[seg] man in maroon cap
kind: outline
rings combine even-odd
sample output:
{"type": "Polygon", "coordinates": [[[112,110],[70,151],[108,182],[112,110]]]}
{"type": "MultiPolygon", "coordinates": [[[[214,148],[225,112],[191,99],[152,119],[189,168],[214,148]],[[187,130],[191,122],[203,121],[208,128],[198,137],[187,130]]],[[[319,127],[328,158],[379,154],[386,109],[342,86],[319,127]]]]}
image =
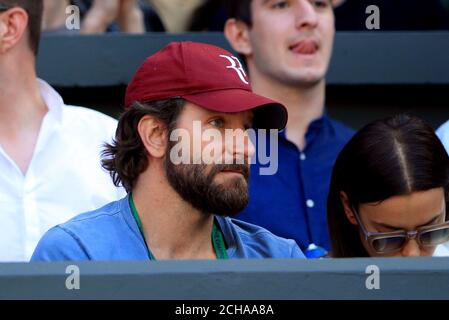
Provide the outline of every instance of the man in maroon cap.
{"type": "Polygon", "coordinates": [[[170,44],[144,62],[129,85],[126,94],[126,110],[119,122],[115,142],[107,147],[104,153],[103,165],[111,174],[115,183],[123,185],[128,192],[128,196],[95,211],[84,214],[52,229],[42,238],[33,256],[33,261],[90,260],[204,259],[250,258],[304,258],[294,241],[280,238],[259,227],[229,218],[244,208],[248,201],[248,159],[254,152],[254,146],[248,138],[247,129],[254,125],[261,129],[283,129],[287,120],[286,109],[278,103],[253,93],[239,61],[227,51],[211,45],[189,42],[170,44]],[[213,150],[209,155],[212,162],[203,162],[204,150],[213,150]],[[180,155],[187,162],[177,163],[173,159],[180,155]],[[245,142],[236,147],[233,139],[240,139],[245,142]],[[195,137],[195,127],[200,129],[200,138],[195,137]],[[214,131],[214,139],[205,132],[214,131]],[[222,136],[228,136],[232,133],[230,142],[222,136]],[[222,161],[230,158],[234,161],[222,161]]]}

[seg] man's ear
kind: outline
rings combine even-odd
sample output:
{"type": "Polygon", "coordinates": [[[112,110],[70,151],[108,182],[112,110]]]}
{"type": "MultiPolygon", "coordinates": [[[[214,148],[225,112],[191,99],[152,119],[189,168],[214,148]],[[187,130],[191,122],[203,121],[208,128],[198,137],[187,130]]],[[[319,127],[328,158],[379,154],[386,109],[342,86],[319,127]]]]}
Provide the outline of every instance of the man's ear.
{"type": "Polygon", "coordinates": [[[167,130],[163,124],[159,120],[152,116],[146,114],[139,122],[138,127],[138,132],[143,143],[148,153],[154,158],[162,158],[166,155],[167,141],[167,130]]]}
{"type": "Polygon", "coordinates": [[[28,22],[28,16],[27,12],[23,9],[19,7],[14,7],[4,12],[0,17],[0,50],[2,53],[6,52],[16,45],[24,37],[24,33],[26,33],[28,22]]]}
{"type": "Polygon", "coordinates": [[[247,56],[252,54],[252,48],[251,44],[249,40],[249,28],[245,22],[232,18],[227,20],[225,24],[224,31],[225,36],[232,47],[235,51],[243,55],[247,56]]]}
{"type": "Polygon", "coordinates": [[[354,225],[358,225],[358,224],[348,198],[346,193],[343,191],[340,192],[340,197],[344,210],[346,216],[350,223],[354,225]]]}

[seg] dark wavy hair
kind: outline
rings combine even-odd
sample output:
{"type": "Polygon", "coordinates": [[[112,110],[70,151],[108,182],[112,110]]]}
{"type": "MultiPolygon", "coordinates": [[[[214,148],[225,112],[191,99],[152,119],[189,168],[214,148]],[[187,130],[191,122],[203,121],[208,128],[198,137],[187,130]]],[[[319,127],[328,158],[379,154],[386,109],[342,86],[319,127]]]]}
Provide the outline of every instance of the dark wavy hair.
{"type": "Polygon", "coordinates": [[[28,16],[28,30],[29,44],[32,51],[37,56],[40,40],[42,23],[43,15],[43,0],[0,0],[0,3],[5,5],[8,7],[12,7],[16,6],[22,8],[27,12],[28,16]]]}
{"type": "Polygon", "coordinates": [[[137,129],[139,123],[142,118],[147,115],[153,116],[160,120],[166,126],[168,135],[175,129],[177,120],[185,104],[185,100],[180,98],[170,99],[144,103],[135,102],[121,115],[116,132],[116,136],[112,144],[105,144],[105,148],[102,153],[102,167],[109,172],[116,186],[123,186],[127,192],[131,192],[140,174],[147,169],[149,163],[147,152],[144,146],[137,129]]]}
{"type": "Polygon", "coordinates": [[[241,21],[245,22],[248,26],[252,27],[251,5],[252,0],[224,0],[224,4],[229,18],[234,18],[241,21]]]}
{"type": "Polygon", "coordinates": [[[327,216],[333,257],[367,257],[368,254],[362,244],[357,226],[350,223],[345,214],[344,209],[340,196],[341,191],[345,192],[351,205],[358,209],[359,204],[367,203],[380,202],[394,196],[405,195],[418,191],[422,191],[441,187],[445,189],[446,207],[448,209],[449,173],[449,157],[444,147],[431,126],[419,118],[403,114],[372,122],[357,132],[342,150],[337,159],[333,171],[327,205],[327,216]]]}

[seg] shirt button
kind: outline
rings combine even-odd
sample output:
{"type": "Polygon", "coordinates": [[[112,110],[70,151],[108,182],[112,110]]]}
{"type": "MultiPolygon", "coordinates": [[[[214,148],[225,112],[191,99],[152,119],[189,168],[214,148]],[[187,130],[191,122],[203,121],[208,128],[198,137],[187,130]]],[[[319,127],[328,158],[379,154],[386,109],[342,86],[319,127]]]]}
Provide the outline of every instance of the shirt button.
{"type": "Polygon", "coordinates": [[[300,155],[300,159],[301,161],[305,161],[306,160],[306,156],[305,153],[301,153],[300,155]]]}
{"type": "Polygon", "coordinates": [[[306,201],[306,204],[308,208],[313,208],[314,206],[314,201],[310,199],[306,201]]]}

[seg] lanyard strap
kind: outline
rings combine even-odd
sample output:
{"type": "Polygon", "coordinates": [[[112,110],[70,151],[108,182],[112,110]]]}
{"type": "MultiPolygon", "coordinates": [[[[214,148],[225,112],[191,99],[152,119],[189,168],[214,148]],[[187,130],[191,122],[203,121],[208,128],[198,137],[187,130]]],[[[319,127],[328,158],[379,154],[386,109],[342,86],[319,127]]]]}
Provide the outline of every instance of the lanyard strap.
{"type": "MultiPolygon", "coordinates": [[[[212,241],[215,252],[218,259],[229,259],[223,235],[220,229],[219,229],[214,221],[212,232],[212,241]]],[[[137,212],[133,198],[131,193],[129,196],[129,202],[131,209],[132,213],[137,224],[140,232],[144,240],[150,260],[156,260],[156,259],[149,248],[144,235],[142,224],[141,220],[137,212]]]]}
{"type": "Polygon", "coordinates": [[[217,226],[215,221],[214,221],[212,233],[212,240],[214,248],[216,253],[217,259],[224,260],[229,259],[223,235],[221,231],[217,226]]]}
{"type": "Polygon", "coordinates": [[[148,255],[150,260],[156,260],[151,251],[150,250],[145,238],[142,225],[141,220],[137,212],[134,201],[131,193],[129,196],[129,202],[131,209],[132,213],[137,224],[142,237],[145,243],[145,246],[147,250],[148,255]]]}

